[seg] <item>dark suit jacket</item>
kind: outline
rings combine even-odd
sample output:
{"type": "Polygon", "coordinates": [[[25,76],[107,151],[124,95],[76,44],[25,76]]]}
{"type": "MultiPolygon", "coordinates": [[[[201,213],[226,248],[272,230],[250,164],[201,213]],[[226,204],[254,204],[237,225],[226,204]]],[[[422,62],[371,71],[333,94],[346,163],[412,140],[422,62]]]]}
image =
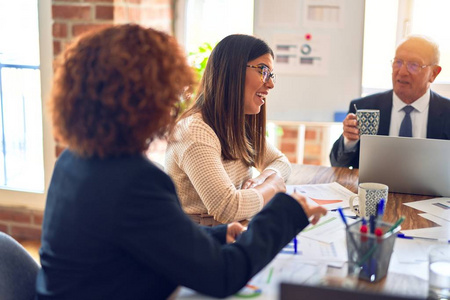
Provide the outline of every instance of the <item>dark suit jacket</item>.
{"type": "Polygon", "coordinates": [[[179,284],[211,296],[222,297],[236,293],[259,271],[302,229],[310,223],[300,205],[290,196],[280,193],[249,223],[247,232],[243,233],[234,244],[225,244],[226,224],[211,228],[201,227],[193,223],[182,210],[172,181],[167,175],[142,155],[127,156],[109,159],[81,158],[66,150],[59,158],[56,164],[48,193],[43,225],[42,243],[40,251],[42,268],[39,272],[37,282],[37,299],[166,299],[179,284]]]}
{"type": "MultiPolygon", "coordinates": [[[[430,95],[430,99],[428,119],[427,130],[427,138],[436,139],[450,139],[450,100],[439,95],[431,90],[430,95]]],[[[377,135],[389,135],[393,96],[393,90],[388,91],[371,95],[351,101],[349,111],[349,113],[355,113],[354,104],[359,109],[380,109],[380,123],[377,135]]],[[[334,144],[330,153],[331,166],[342,167],[350,167],[359,168],[359,164],[360,146],[358,141],[354,151],[344,152],[344,138],[342,134],[339,139],[334,144]]]]}

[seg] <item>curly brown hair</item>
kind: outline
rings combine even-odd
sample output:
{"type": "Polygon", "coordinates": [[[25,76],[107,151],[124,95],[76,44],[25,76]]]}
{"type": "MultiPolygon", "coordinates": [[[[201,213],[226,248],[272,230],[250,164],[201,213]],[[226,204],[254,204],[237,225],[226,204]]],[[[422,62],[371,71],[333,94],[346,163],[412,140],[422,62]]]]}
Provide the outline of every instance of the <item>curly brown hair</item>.
{"type": "Polygon", "coordinates": [[[56,69],[52,92],[48,105],[52,115],[54,136],[60,144],[82,156],[88,157],[92,156],[105,157],[140,153],[146,150],[154,137],[163,137],[166,131],[172,129],[177,116],[183,95],[187,95],[194,81],[194,74],[187,62],[183,51],[174,38],[162,32],[137,25],[128,24],[111,27],[97,31],[87,33],[75,41],[60,57],[56,69]]]}

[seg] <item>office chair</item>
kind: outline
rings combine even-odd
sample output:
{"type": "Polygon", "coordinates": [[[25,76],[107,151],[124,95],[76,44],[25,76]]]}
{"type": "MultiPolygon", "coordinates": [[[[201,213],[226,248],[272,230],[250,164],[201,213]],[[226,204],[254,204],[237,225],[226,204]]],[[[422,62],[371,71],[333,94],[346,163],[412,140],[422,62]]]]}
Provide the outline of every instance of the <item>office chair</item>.
{"type": "Polygon", "coordinates": [[[0,231],[0,299],[5,300],[30,300],[34,298],[36,292],[35,284],[39,266],[25,249],[18,242],[8,235],[0,231]]]}

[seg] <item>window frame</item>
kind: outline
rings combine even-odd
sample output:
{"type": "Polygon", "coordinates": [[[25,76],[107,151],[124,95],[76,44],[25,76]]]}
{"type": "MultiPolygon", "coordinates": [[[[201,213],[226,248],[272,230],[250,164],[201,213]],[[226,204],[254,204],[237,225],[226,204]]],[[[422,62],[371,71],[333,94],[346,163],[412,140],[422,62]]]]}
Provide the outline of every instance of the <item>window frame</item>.
{"type": "MultiPolygon", "coordinates": [[[[398,0],[397,26],[396,31],[395,48],[405,37],[411,33],[411,21],[413,13],[414,5],[414,0],[398,0]]],[[[431,89],[435,92],[444,97],[450,98],[450,82],[440,81],[438,76],[436,81],[431,84],[431,89]]],[[[386,91],[392,89],[391,84],[389,87],[385,88],[370,86],[366,86],[362,85],[362,96],[364,96],[380,92],[386,91]]],[[[441,50],[441,57],[443,54],[441,50]]]]}
{"type": "Polygon", "coordinates": [[[53,74],[52,64],[53,60],[52,21],[51,1],[38,1],[39,38],[41,90],[42,120],[43,139],[44,183],[44,193],[12,190],[4,188],[0,188],[0,206],[19,207],[33,209],[43,210],[45,206],[45,202],[48,188],[56,159],[55,150],[56,145],[53,138],[50,119],[45,105],[50,93],[53,74]]]}

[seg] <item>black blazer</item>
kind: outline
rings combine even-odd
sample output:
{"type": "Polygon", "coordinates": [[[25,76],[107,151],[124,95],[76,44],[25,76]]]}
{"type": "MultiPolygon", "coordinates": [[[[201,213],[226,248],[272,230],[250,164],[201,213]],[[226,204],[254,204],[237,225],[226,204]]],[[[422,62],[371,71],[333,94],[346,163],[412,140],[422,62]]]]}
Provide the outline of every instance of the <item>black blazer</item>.
{"type": "MultiPolygon", "coordinates": [[[[428,119],[427,130],[427,138],[436,139],[450,139],[450,100],[430,90],[430,99],[428,119]]],[[[351,101],[349,109],[349,113],[355,113],[354,104],[359,109],[380,109],[380,123],[377,135],[389,135],[393,96],[393,90],[384,92],[371,95],[351,101]]],[[[334,144],[330,153],[330,161],[332,166],[341,167],[350,167],[359,168],[359,163],[360,147],[359,140],[353,152],[344,152],[344,138],[342,134],[334,144]]]]}
{"type": "Polygon", "coordinates": [[[81,158],[66,149],[57,160],[49,189],[44,217],[40,254],[42,267],[38,274],[37,285],[37,299],[166,299],[178,285],[182,285],[211,296],[223,297],[236,293],[259,271],[301,230],[309,224],[307,217],[299,204],[291,197],[282,193],[277,194],[249,224],[247,232],[243,233],[234,244],[225,244],[227,225],[220,225],[212,228],[195,225],[182,210],[172,181],[167,175],[142,155],[127,156],[107,159],[81,158]]]}

